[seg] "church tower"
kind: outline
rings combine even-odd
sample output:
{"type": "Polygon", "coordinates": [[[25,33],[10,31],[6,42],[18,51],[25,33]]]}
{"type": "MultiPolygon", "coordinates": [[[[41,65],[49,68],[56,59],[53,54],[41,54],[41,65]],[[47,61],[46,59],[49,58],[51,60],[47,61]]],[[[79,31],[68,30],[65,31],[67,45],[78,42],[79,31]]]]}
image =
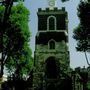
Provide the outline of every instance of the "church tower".
{"type": "Polygon", "coordinates": [[[34,88],[39,88],[35,90],[60,90],[60,87],[61,81],[65,80],[66,76],[68,73],[69,68],[70,68],[69,64],[70,64],[69,56],[68,43],[68,17],[67,12],[66,12],[64,7],[61,8],[63,9],[59,9],[55,7],[53,8],[47,8],[44,10],[43,10],[40,8],[39,8],[37,13],[38,19],[38,31],[35,38],[35,44],[34,61],[34,78],[33,83],[34,81],[34,88]],[[55,89],[58,87],[59,87],[59,89],[55,89]]]}

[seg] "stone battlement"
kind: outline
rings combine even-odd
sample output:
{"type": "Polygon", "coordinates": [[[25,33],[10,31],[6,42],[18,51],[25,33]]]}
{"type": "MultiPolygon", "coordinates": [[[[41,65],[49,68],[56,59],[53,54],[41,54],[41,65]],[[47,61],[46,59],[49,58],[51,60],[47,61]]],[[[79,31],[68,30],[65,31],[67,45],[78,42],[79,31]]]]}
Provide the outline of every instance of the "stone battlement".
{"type": "Polygon", "coordinates": [[[48,12],[53,11],[65,11],[65,7],[62,7],[62,9],[58,9],[57,7],[52,8],[54,9],[46,8],[44,9],[40,8],[39,7],[38,12],[47,12],[50,11],[48,12]]]}

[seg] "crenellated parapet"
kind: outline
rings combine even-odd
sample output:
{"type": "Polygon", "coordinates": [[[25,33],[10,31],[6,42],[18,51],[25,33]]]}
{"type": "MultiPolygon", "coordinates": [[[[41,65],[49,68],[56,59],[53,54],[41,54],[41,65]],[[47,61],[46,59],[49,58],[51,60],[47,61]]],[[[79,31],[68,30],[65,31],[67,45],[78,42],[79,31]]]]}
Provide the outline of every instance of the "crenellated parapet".
{"type": "Polygon", "coordinates": [[[44,12],[44,14],[48,12],[48,13],[53,12],[56,14],[65,13],[67,14],[66,10],[65,12],[65,7],[62,7],[62,9],[58,9],[57,7],[52,8],[54,9],[46,8],[44,9],[40,8],[38,10],[38,14],[43,14],[44,12]]]}

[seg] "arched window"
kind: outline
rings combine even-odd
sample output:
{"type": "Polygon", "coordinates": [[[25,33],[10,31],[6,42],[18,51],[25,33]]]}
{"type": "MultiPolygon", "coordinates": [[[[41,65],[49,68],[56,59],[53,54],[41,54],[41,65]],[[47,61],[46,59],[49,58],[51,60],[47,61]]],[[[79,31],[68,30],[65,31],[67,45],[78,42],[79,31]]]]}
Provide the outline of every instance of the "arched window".
{"type": "Polygon", "coordinates": [[[55,42],[56,41],[53,40],[49,41],[49,49],[55,49],[55,42]]]}
{"type": "Polygon", "coordinates": [[[50,30],[56,30],[56,17],[54,16],[50,16],[49,18],[48,16],[47,25],[47,29],[50,30]]]}

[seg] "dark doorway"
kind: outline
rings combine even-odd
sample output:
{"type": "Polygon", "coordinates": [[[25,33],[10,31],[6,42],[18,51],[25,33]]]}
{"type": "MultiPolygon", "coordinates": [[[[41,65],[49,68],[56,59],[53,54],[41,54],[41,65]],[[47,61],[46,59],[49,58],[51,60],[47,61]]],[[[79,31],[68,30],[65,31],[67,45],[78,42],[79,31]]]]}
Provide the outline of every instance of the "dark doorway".
{"type": "Polygon", "coordinates": [[[52,84],[49,84],[46,88],[46,90],[56,90],[56,89],[55,85],[51,83],[52,84]]]}
{"type": "Polygon", "coordinates": [[[55,57],[49,57],[46,61],[46,77],[50,79],[56,79],[58,75],[58,69],[56,63],[55,57]]]}

